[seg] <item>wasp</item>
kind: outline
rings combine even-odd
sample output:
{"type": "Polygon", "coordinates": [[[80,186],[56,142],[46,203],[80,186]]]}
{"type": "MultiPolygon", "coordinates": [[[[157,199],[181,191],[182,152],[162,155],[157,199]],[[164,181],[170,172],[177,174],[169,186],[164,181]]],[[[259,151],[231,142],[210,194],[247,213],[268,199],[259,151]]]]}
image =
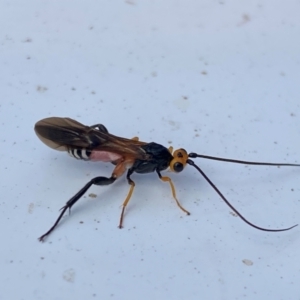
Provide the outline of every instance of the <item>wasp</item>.
{"type": "Polygon", "coordinates": [[[114,169],[110,177],[98,176],[92,179],[87,183],[61,208],[61,212],[54,224],[48,231],[38,239],[42,241],[54,230],[67,210],[71,210],[72,206],[83,196],[92,185],[102,186],[109,185],[113,183],[126,172],[127,181],[130,186],[129,191],[122,205],[122,209],[118,228],[122,228],[125,210],[129,202],[134,190],[135,184],[131,177],[133,173],[145,174],[147,173],[156,172],[161,181],[169,183],[173,197],[177,205],[187,215],[191,214],[180,203],[177,198],[174,185],[170,177],[166,176],[162,176],[161,172],[169,168],[172,172],[180,173],[188,164],[196,169],[229,207],[245,222],[249,225],[259,230],[271,232],[277,232],[289,230],[297,226],[298,224],[287,228],[279,229],[269,229],[260,227],[250,222],[240,213],[235,209],[216,186],[201,169],[191,158],[200,158],[240,164],[271,166],[288,166],[299,167],[299,164],[256,162],[246,161],[216,157],[198,154],[193,152],[189,153],[183,148],[173,151],[173,147],[167,148],[154,142],[149,143],[140,141],[137,137],[130,139],[120,137],[110,134],[104,125],[98,124],[91,126],[86,126],[70,118],[50,117],[38,121],[35,125],[35,131],[40,140],[48,146],[59,151],[67,151],[73,158],[89,161],[93,161],[110,162],[115,165],[114,169]]]}

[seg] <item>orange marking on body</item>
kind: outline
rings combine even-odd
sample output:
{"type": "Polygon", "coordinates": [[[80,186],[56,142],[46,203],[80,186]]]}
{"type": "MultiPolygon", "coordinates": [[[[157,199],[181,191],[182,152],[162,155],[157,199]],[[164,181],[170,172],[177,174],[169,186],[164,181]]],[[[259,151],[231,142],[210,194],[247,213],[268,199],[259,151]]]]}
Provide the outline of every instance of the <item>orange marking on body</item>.
{"type": "Polygon", "coordinates": [[[123,175],[127,169],[131,168],[134,162],[134,159],[125,159],[117,164],[113,172],[112,177],[113,175],[116,179],[117,178],[123,175]]]}

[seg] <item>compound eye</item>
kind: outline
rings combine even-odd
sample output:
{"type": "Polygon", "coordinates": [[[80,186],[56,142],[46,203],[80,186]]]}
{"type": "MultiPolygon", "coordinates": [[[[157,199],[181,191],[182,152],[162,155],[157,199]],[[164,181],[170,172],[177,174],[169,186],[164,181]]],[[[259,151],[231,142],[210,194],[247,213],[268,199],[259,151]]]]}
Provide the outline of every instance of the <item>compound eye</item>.
{"type": "Polygon", "coordinates": [[[182,163],[178,162],[176,162],[175,164],[174,162],[173,168],[175,172],[181,172],[182,171],[184,167],[182,163]]]}

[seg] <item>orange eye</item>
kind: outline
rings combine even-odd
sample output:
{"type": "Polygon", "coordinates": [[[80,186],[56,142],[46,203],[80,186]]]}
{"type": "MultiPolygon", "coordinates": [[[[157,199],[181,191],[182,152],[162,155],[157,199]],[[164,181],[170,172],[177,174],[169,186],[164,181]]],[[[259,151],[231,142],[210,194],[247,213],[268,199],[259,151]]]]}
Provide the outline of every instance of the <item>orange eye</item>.
{"type": "Polygon", "coordinates": [[[187,158],[188,160],[188,155],[186,151],[183,149],[179,149],[175,151],[174,150],[173,157],[174,157],[170,164],[170,169],[175,172],[177,173],[181,172],[184,168],[186,164],[187,158]]]}

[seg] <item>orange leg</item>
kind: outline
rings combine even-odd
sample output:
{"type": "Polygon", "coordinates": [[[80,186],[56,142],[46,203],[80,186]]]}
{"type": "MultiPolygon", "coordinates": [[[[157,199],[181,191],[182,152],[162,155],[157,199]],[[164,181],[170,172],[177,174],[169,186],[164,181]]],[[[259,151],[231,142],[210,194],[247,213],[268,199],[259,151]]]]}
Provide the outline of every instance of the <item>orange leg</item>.
{"type": "Polygon", "coordinates": [[[122,205],[122,210],[120,218],[119,228],[120,228],[124,227],[122,226],[124,217],[124,213],[127,205],[132,195],[135,185],[135,183],[128,177],[130,176],[127,176],[128,180],[128,182],[130,185],[130,189],[126,198],[122,205]]]}
{"type": "Polygon", "coordinates": [[[169,182],[171,189],[173,198],[174,198],[179,208],[183,211],[188,215],[190,215],[190,212],[189,212],[185,209],[182,207],[180,203],[176,197],[176,193],[174,185],[172,181],[169,177],[165,176],[160,176],[162,175],[158,172],[157,172],[159,176],[160,179],[165,182],[169,182]]]}

